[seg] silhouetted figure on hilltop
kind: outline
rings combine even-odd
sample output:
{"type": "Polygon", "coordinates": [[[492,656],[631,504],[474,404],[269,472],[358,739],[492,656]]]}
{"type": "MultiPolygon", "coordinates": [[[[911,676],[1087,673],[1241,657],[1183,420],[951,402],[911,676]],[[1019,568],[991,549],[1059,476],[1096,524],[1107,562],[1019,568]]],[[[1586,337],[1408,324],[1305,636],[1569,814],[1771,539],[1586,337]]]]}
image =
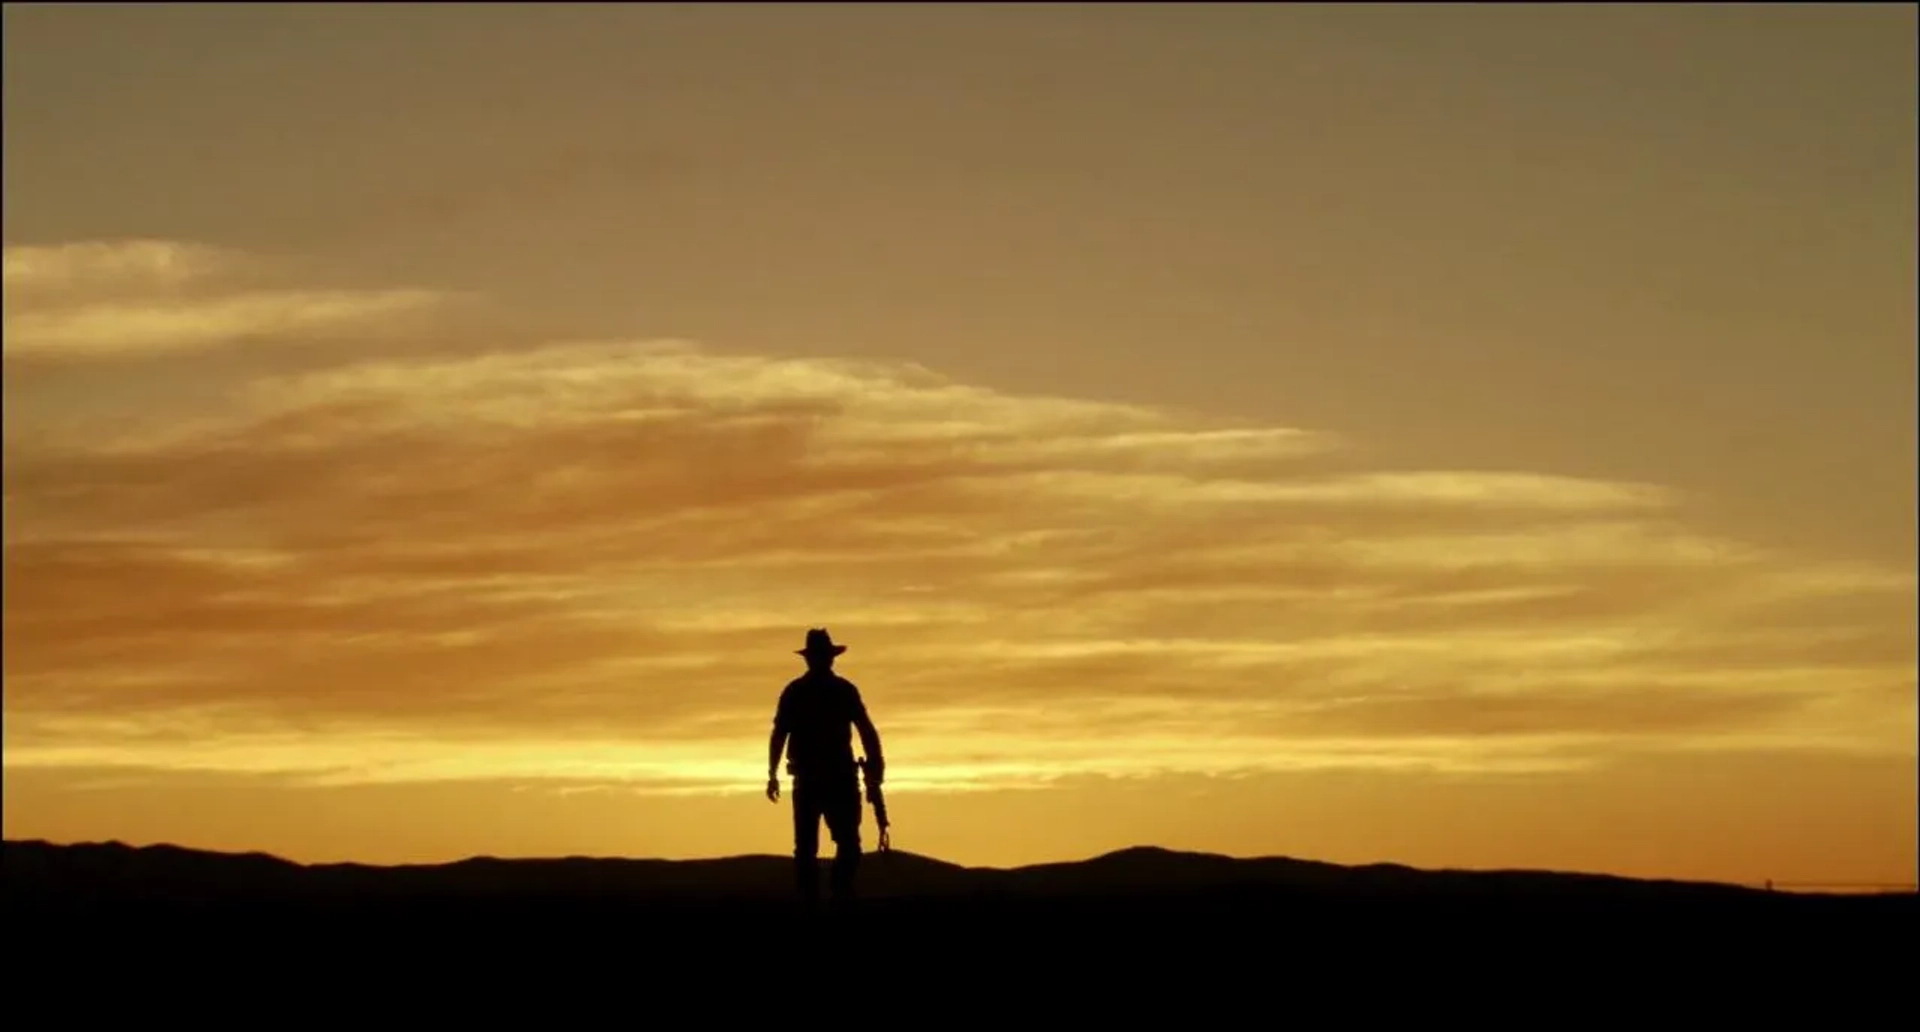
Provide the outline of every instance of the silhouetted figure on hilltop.
{"type": "Polygon", "coordinates": [[[799,654],[806,659],[808,670],[785,687],[779,698],[769,745],[768,799],[777,803],[780,795],[779,766],[784,748],[793,780],[794,854],[796,883],[802,901],[810,910],[819,900],[818,864],[819,827],[823,818],[836,847],[831,873],[834,904],[842,907],[852,901],[861,853],[862,769],[851,748],[851,731],[857,731],[865,751],[865,778],[877,787],[883,782],[885,767],[880,738],[856,686],[832,670],[834,659],[847,648],[833,642],[826,629],[811,629],[799,654]]]}

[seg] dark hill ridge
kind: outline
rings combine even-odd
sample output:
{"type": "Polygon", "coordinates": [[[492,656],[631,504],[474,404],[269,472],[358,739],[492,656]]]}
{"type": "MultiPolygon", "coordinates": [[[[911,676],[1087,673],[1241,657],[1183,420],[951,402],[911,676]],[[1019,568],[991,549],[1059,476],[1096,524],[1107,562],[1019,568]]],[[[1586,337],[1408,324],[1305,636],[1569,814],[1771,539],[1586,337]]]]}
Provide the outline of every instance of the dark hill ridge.
{"type": "Polygon", "coordinates": [[[1140,846],[1080,861],[1007,868],[966,867],[904,852],[867,855],[857,920],[806,928],[793,919],[789,858],[763,854],[682,861],[619,858],[473,859],[430,865],[301,864],[259,853],[216,853],[163,845],[7,841],[0,848],[0,927],[24,945],[8,963],[14,997],[46,996],[45,1013],[128,1005],[144,1016],[169,1002],[196,1014],[229,1004],[256,1024],[266,1009],[351,1007],[354,1017],[479,1012],[497,1024],[515,997],[549,1008],[578,1003],[581,1020],[644,1019],[648,1008],[733,1008],[762,997],[824,1003],[836,983],[846,1004],[916,1028],[918,1012],[954,1013],[978,1003],[1043,1024],[1120,1011],[1144,1021],[1154,1001],[1241,1021],[1292,1006],[1310,1021],[1319,995],[1350,1014],[1414,1008],[1428,1024],[1438,1001],[1471,1002],[1477,1023],[1503,1005],[1539,1018],[1637,995],[1636,1017],[1680,1022],[1677,998],[1700,997],[1698,1016],[1726,1024],[1743,1006],[1785,1022],[1781,991],[1808,994],[1822,1027],[1867,1027],[1905,998],[1915,955],[1915,893],[1874,897],[1775,893],[1733,886],[1529,871],[1429,871],[1391,864],[1346,866],[1280,857],[1242,859],[1140,846]]]}
{"type": "Polygon", "coordinates": [[[1695,977],[1705,956],[1746,980],[1756,971],[1788,971],[1795,986],[1837,970],[1851,1002],[1908,978],[1920,895],[1827,896],[1704,884],[1537,871],[1433,871],[1391,864],[1346,866],[1281,857],[1249,859],[1139,847],[1082,860],[1008,868],[966,867],[901,851],[864,857],[861,908],[852,926],[832,920],[800,937],[787,856],[753,855],[682,861],[625,858],[471,859],[432,865],[301,864],[259,853],[216,853],[163,845],[7,841],[0,849],[0,928],[34,945],[28,960],[48,973],[11,983],[56,992],[81,968],[130,983],[162,969],[191,969],[178,985],[199,985],[210,971],[231,985],[291,979],[300,993],[337,992],[374,977],[393,992],[420,993],[429,967],[464,994],[487,965],[509,972],[484,987],[536,984],[555,999],[593,985],[625,985],[638,969],[653,987],[711,983],[713,969],[824,965],[875,991],[917,981],[946,1002],[1019,983],[1074,1002],[1131,1000],[1134,989],[1197,987],[1210,996],[1237,987],[1261,997],[1275,971],[1286,970],[1290,993],[1315,980],[1300,965],[1327,970],[1326,987],[1377,1001],[1351,971],[1384,967],[1405,976],[1482,987],[1492,971],[1525,966],[1558,978],[1601,979],[1616,993],[1622,965],[1695,977]],[[814,937],[835,928],[858,929],[859,935],[814,937]]]}
{"type": "MultiPolygon", "coordinates": [[[[783,903],[791,893],[790,862],[785,856],[753,855],[694,860],[604,858],[504,859],[481,857],[433,865],[300,864],[262,853],[218,853],[164,845],[136,847],[116,842],[58,845],[40,841],[6,841],[0,856],[0,876],[7,911],[102,909],[147,905],[299,904],[346,905],[529,903],[679,908],[783,903]]],[[[1237,909],[1264,904],[1472,901],[1479,905],[1782,905],[1816,899],[1860,909],[1874,904],[1912,909],[1914,893],[1871,899],[1779,893],[1728,885],[1538,871],[1421,870],[1394,864],[1349,866],[1279,857],[1247,859],[1136,846],[1084,860],[1008,868],[966,867],[906,852],[866,855],[862,871],[862,896],[878,907],[963,902],[969,906],[1054,904],[1215,905],[1237,909]]]]}

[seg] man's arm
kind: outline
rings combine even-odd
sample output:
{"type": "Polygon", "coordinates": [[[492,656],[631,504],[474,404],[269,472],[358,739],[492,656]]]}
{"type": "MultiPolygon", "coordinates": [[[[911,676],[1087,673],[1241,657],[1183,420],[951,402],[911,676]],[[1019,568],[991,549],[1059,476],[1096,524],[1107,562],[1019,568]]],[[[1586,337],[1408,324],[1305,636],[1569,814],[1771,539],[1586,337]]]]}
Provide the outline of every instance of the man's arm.
{"type": "Polygon", "coordinates": [[[883,774],[885,764],[880,736],[867,710],[858,689],[849,682],[848,687],[852,699],[853,722],[867,757],[869,768],[878,775],[883,774]]]}
{"type": "Polygon", "coordinates": [[[777,776],[778,769],[788,734],[787,730],[777,722],[772,731],[769,742],[768,763],[768,776],[770,780],[777,776]]]}
{"type": "Polygon", "coordinates": [[[789,703],[793,685],[789,684],[781,693],[777,705],[769,741],[768,764],[768,776],[771,781],[777,776],[780,761],[789,735],[790,724],[789,703]]]}

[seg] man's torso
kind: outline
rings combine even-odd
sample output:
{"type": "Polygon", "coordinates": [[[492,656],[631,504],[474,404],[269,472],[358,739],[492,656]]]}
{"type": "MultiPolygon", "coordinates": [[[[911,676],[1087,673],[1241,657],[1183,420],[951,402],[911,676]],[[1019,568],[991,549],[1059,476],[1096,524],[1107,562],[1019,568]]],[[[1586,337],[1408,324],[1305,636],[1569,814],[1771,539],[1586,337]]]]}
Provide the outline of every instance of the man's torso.
{"type": "Polygon", "coordinates": [[[788,757],[796,777],[843,777],[856,773],[852,736],[858,707],[856,691],[849,682],[835,674],[804,674],[790,683],[783,692],[780,705],[783,721],[789,733],[788,757]]]}

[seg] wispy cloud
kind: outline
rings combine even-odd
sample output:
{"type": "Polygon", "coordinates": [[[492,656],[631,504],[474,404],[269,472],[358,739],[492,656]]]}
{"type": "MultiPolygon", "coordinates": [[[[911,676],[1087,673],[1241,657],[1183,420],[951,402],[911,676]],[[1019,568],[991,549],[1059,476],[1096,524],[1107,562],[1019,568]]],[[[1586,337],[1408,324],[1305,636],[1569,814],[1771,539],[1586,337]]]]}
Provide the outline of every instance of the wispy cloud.
{"type": "Polygon", "coordinates": [[[360,291],[336,290],[234,289],[249,270],[239,256],[207,246],[139,240],[40,247],[9,247],[5,255],[5,354],[8,359],[67,361],[192,352],[265,340],[284,341],[344,327],[365,332],[370,323],[425,311],[446,300],[434,292],[419,290],[360,291]]]}
{"type": "Polygon", "coordinates": [[[139,239],[120,241],[96,241],[43,246],[10,246],[4,253],[4,286],[10,297],[96,290],[132,290],[178,287],[231,269],[237,256],[209,246],[160,240],[139,239]]]}
{"type": "MultiPolygon", "coordinates": [[[[1322,766],[1423,766],[1457,770],[1566,768],[1649,747],[1913,751],[1914,578],[1772,552],[1689,527],[1681,500],[1658,485],[1612,483],[1533,472],[1356,468],[1336,435],[1093,400],[1010,395],[903,365],[737,355],[682,342],[564,341],[458,354],[358,360],[252,380],[197,418],[114,424],[83,439],[7,441],[5,648],[7,765],[199,767],[323,778],[555,777],[631,781],[681,792],[752,786],[773,694],[792,672],[796,635],[822,623],[853,644],[845,667],[873,702],[903,784],[953,788],[1032,783],[1084,773],[1227,772],[1322,766]]],[[[380,293],[339,308],[379,312],[380,293]]]]}

